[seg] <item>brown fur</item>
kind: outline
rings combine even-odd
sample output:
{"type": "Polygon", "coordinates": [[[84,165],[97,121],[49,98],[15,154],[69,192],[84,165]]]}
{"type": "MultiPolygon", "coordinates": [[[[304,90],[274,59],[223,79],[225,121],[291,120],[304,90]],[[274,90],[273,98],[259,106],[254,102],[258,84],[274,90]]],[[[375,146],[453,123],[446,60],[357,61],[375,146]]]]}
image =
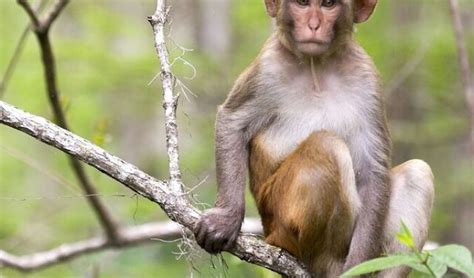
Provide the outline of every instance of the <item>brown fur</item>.
{"type": "Polygon", "coordinates": [[[250,154],[250,186],[258,207],[263,223],[265,235],[268,243],[282,247],[308,264],[313,272],[323,276],[328,275],[332,276],[341,272],[348,250],[355,217],[352,213],[352,201],[345,196],[339,168],[332,147],[332,141],[340,140],[329,132],[323,131],[312,134],[291,153],[287,158],[280,162],[272,161],[259,141],[258,135],[252,142],[250,154]],[[329,144],[323,143],[329,140],[329,144]]]}

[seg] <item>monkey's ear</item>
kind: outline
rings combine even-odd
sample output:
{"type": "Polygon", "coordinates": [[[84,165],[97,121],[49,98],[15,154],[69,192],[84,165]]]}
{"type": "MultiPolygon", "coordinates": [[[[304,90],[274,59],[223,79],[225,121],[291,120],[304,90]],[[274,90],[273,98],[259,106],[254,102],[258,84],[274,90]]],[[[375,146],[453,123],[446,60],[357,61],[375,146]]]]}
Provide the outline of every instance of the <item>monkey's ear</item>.
{"type": "Polygon", "coordinates": [[[265,0],[266,9],[269,16],[272,17],[276,17],[278,12],[278,0],[265,0]]]}
{"type": "Polygon", "coordinates": [[[354,0],[354,23],[360,23],[364,22],[369,19],[369,18],[373,12],[377,3],[377,0],[354,0]]]}

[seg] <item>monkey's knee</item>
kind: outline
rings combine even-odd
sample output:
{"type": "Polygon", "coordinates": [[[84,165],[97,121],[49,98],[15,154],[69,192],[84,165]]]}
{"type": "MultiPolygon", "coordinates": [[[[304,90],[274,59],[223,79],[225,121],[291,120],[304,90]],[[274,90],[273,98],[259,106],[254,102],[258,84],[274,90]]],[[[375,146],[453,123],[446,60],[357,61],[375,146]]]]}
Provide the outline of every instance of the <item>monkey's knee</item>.
{"type": "Polygon", "coordinates": [[[425,209],[430,211],[433,204],[434,196],[434,177],[430,166],[424,161],[418,159],[414,159],[406,162],[394,169],[392,176],[392,193],[397,195],[395,197],[402,195],[409,195],[407,201],[410,200],[419,206],[422,205],[425,209]],[[405,194],[401,193],[405,191],[405,194]]]}
{"type": "Polygon", "coordinates": [[[406,248],[400,245],[395,238],[396,233],[398,232],[402,221],[406,224],[413,234],[415,242],[418,248],[421,249],[427,238],[434,196],[434,191],[433,174],[429,165],[421,160],[415,159],[406,162],[392,170],[391,177],[392,187],[392,191],[386,230],[387,247],[389,252],[404,251],[406,248]]]}

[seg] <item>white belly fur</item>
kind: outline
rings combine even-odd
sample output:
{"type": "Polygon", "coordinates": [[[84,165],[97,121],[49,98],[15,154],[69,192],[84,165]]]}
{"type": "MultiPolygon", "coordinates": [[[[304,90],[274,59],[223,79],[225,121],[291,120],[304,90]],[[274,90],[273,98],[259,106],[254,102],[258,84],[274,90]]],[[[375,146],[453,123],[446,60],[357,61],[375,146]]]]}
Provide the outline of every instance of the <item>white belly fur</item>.
{"type": "Polygon", "coordinates": [[[352,138],[361,133],[362,129],[369,127],[365,121],[367,117],[368,97],[369,93],[363,87],[345,84],[336,76],[325,76],[326,81],[322,88],[322,92],[316,93],[312,86],[304,87],[300,86],[303,77],[294,79],[292,84],[288,84],[272,92],[273,97],[284,101],[277,109],[275,121],[266,129],[259,136],[269,155],[278,160],[284,159],[290,153],[313,132],[321,130],[326,130],[334,132],[347,142],[352,138]]]}

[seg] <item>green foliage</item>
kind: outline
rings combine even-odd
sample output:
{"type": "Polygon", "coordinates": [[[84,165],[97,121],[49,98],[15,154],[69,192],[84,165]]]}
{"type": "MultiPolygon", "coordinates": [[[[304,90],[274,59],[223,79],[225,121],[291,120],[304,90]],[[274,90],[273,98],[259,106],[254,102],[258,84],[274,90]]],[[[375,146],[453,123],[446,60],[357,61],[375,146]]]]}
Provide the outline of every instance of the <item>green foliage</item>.
{"type": "Polygon", "coordinates": [[[418,259],[414,256],[410,255],[394,255],[375,259],[362,263],[352,268],[343,274],[342,277],[350,277],[364,274],[368,274],[390,268],[403,265],[407,265],[411,263],[416,263],[418,259]]]}
{"type": "Polygon", "coordinates": [[[398,254],[393,254],[367,261],[352,268],[343,274],[342,277],[349,277],[372,273],[399,266],[407,266],[412,269],[409,276],[411,278],[422,278],[429,277],[433,278],[444,277],[448,269],[448,267],[466,274],[470,277],[474,277],[474,265],[471,252],[466,247],[458,245],[449,245],[443,246],[431,251],[418,251],[414,243],[414,239],[411,232],[406,225],[402,221],[400,231],[396,236],[399,241],[412,251],[408,253],[398,254]]]}
{"type": "MultiPolygon", "coordinates": [[[[422,46],[427,45],[420,62],[387,99],[390,127],[394,143],[394,165],[412,158],[422,158],[431,165],[436,176],[437,194],[429,238],[437,241],[455,241],[470,246],[469,241],[458,238],[459,234],[469,235],[469,221],[456,221],[462,205],[469,209],[474,195],[472,160],[465,155],[463,138],[467,138],[468,122],[447,3],[440,0],[381,1],[369,22],[357,26],[356,38],[373,58],[386,85],[397,79],[403,66],[411,61],[422,46]]],[[[56,56],[61,101],[73,131],[138,166],[157,178],[168,177],[163,130],[160,83],[147,84],[159,70],[150,27],[145,17],[154,11],[156,1],[72,0],[51,30],[51,43],[56,56]]],[[[0,126],[0,248],[15,254],[28,254],[101,234],[101,229],[81,193],[64,154],[54,150],[14,130],[0,126]]],[[[215,201],[214,150],[214,115],[239,73],[256,57],[272,28],[264,9],[263,0],[233,0],[231,15],[231,55],[221,61],[201,51],[198,44],[186,43],[199,33],[193,24],[182,26],[182,17],[173,18],[170,37],[183,47],[196,49],[182,57],[197,68],[195,80],[186,80],[192,73],[191,68],[178,60],[172,68],[177,75],[199,97],[188,100],[182,98],[178,110],[182,170],[186,184],[191,188],[205,180],[193,193],[203,202],[211,204],[215,201]],[[189,37],[183,38],[180,30],[190,30],[189,37]]],[[[157,243],[118,252],[104,252],[33,273],[27,277],[70,277],[93,276],[95,268],[100,277],[185,277],[191,270],[186,262],[175,258],[176,244],[157,243]]],[[[52,114],[47,101],[39,51],[35,37],[30,34],[3,99],[26,111],[52,119],[52,114]]],[[[151,221],[167,219],[156,205],[139,197],[88,166],[87,170],[106,204],[121,223],[133,225],[151,221]]],[[[15,1],[0,1],[0,78],[4,72],[28,17],[15,1]]],[[[226,277],[278,277],[269,271],[225,255],[228,267],[226,277]]],[[[466,39],[469,53],[474,53],[474,29],[466,24],[466,39]]],[[[468,20],[474,8],[473,0],[461,0],[460,4],[468,20]]],[[[25,277],[22,273],[11,270],[0,269],[0,277],[25,277]]],[[[247,216],[257,215],[251,196],[247,193],[247,216]]],[[[189,3],[199,0],[173,1],[173,9],[184,8],[189,10],[189,3]]],[[[222,277],[221,272],[204,270],[200,277],[222,277]]],[[[410,265],[423,274],[426,269],[424,265],[418,263],[410,265]]],[[[430,257],[427,262],[437,274],[436,261],[430,257]]],[[[203,255],[200,269],[209,264],[209,257],[203,255]]],[[[189,11],[190,17],[200,18],[199,11],[189,11]]],[[[173,48],[172,58],[182,54],[180,49],[173,48]]],[[[458,262],[457,257],[450,257],[452,262],[458,262]]],[[[474,66],[474,54],[470,63],[474,66]]]]}

